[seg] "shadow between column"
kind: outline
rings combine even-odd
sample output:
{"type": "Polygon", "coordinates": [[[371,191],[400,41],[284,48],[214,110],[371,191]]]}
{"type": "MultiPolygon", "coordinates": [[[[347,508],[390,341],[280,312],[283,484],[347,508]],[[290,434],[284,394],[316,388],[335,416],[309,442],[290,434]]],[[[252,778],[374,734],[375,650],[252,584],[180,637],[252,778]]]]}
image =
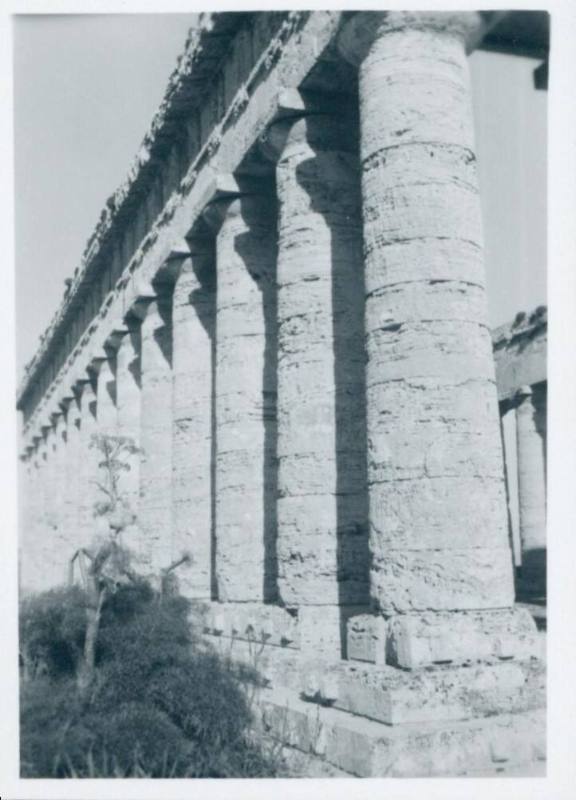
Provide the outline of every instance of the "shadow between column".
{"type": "Polygon", "coordinates": [[[210,596],[212,600],[218,600],[218,591],[216,567],[216,550],[217,546],[216,533],[216,279],[214,241],[203,241],[203,258],[192,258],[193,269],[200,286],[191,292],[188,299],[190,304],[194,309],[198,319],[210,340],[210,464],[209,470],[210,512],[210,596]]]}
{"type": "MultiPolygon", "coordinates": [[[[330,233],[332,324],[334,365],[335,439],[336,479],[335,494],[337,523],[335,534],[337,539],[336,560],[342,651],[346,657],[346,623],[353,606],[370,607],[370,556],[368,530],[367,439],[366,412],[366,359],[364,337],[364,313],[365,291],[359,163],[356,156],[343,149],[341,153],[336,146],[332,158],[337,172],[332,185],[322,163],[320,149],[315,157],[300,163],[296,170],[298,183],[307,191],[313,211],[322,215],[330,233]],[[349,175],[345,185],[340,182],[347,171],[349,175]]],[[[356,125],[355,120],[349,120],[350,127],[356,125]]],[[[317,137],[309,137],[308,144],[317,137]]]]}
{"type": "Polygon", "coordinates": [[[264,361],[262,375],[262,416],[264,431],[263,473],[262,477],[263,493],[263,528],[264,532],[263,597],[265,603],[276,603],[278,598],[277,516],[278,478],[277,440],[277,357],[278,353],[277,336],[277,255],[276,229],[275,188],[268,185],[262,205],[270,198],[264,215],[258,222],[259,230],[240,235],[235,238],[235,249],[249,269],[250,275],[260,292],[264,319],[264,361]],[[254,257],[254,236],[260,236],[265,243],[262,249],[266,254],[266,260],[256,265],[254,257]]]}

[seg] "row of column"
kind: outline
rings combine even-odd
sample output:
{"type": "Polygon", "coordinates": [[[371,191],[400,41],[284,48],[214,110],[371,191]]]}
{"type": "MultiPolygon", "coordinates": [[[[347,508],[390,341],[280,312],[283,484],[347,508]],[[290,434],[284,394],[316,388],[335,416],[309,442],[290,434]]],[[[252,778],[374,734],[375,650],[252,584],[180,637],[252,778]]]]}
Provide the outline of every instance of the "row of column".
{"type": "Polygon", "coordinates": [[[530,386],[526,385],[519,388],[512,399],[502,403],[501,413],[513,413],[515,423],[516,471],[520,556],[520,563],[517,585],[517,597],[524,600],[545,598],[546,594],[546,558],[547,548],[546,525],[546,482],[547,402],[547,384],[543,382],[530,386]]]}
{"type": "MultiPolygon", "coordinates": [[[[204,216],[212,235],[193,238],[174,285],[143,297],[115,356],[115,423],[118,431],[136,436],[143,451],[139,466],[138,547],[151,571],[164,566],[186,548],[194,563],[181,577],[190,596],[237,601],[279,601],[287,606],[318,608],[371,603],[384,614],[506,607],[514,600],[495,378],[485,296],[481,225],[466,48],[480,25],[479,14],[369,13],[355,14],[340,37],[341,53],[359,67],[359,108],[351,112],[332,98],[304,98],[269,128],[260,146],[274,164],[274,180],[215,195],[204,216]]],[[[113,396],[101,369],[79,392],[78,477],[92,469],[83,446],[92,424],[110,425],[113,396]]],[[[86,519],[84,500],[78,511],[86,519]]]]}

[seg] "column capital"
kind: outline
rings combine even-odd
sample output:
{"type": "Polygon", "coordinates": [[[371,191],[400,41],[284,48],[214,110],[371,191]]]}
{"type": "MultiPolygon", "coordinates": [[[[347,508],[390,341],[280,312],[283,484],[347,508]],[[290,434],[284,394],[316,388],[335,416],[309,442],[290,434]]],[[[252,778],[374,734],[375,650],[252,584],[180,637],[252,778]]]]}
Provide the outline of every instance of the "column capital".
{"type": "Polygon", "coordinates": [[[533,393],[532,387],[529,385],[523,385],[517,389],[515,395],[515,399],[517,404],[521,404],[526,400],[532,397],[533,393]]]}
{"type": "Polygon", "coordinates": [[[148,307],[152,301],[157,300],[157,293],[152,284],[148,282],[141,281],[136,284],[133,297],[126,310],[123,318],[125,323],[129,326],[131,320],[135,319],[141,322],[147,314],[148,307]]]}
{"type": "Polygon", "coordinates": [[[318,152],[333,150],[348,151],[357,151],[356,125],[352,124],[357,113],[356,103],[344,96],[322,95],[312,92],[304,92],[294,89],[284,89],[279,93],[277,101],[277,112],[271,123],[258,139],[259,150],[264,158],[273,163],[277,162],[288,146],[293,145],[305,144],[318,152]]]}
{"type": "Polygon", "coordinates": [[[202,218],[213,233],[217,234],[225,220],[242,216],[247,218],[252,216],[251,211],[255,212],[254,216],[260,219],[264,210],[262,201],[266,200],[266,207],[271,213],[275,204],[272,195],[266,191],[266,184],[260,180],[252,178],[237,177],[231,174],[221,174],[215,179],[208,194],[209,199],[202,214],[202,218]]]}
{"type": "Polygon", "coordinates": [[[129,331],[129,326],[122,320],[116,323],[106,338],[104,344],[104,349],[115,352],[119,347],[124,337],[129,331]]]}
{"type": "Polygon", "coordinates": [[[407,30],[418,31],[429,31],[460,38],[468,51],[474,50],[488,30],[502,15],[494,12],[393,11],[362,11],[346,16],[338,35],[337,42],[338,49],[343,58],[356,66],[360,65],[370,50],[374,42],[388,34],[407,30]]]}

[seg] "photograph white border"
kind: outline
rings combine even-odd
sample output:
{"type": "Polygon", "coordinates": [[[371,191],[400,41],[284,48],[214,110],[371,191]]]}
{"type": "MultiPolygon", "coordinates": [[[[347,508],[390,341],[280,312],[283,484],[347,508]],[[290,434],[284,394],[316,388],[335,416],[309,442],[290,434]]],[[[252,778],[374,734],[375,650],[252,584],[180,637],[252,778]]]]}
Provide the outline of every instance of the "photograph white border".
{"type": "MultiPolygon", "coordinates": [[[[352,9],[355,2],[231,2],[167,0],[118,0],[109,3],[98,0],[4,0],[0,14],[0,174],[3,178],[0,199],[0,234],[4,262],[0,271],[0,319],[2,327],[0,413],[0,456],[2,527],[0,562],[0,697],[0,800],[120,799],[236,798],[293,797],[303,798],[344,797],[351,799],[382,797],[444,800],[490,796],[491,800],[517,798],[564,800],[574,796],[576,781],[576,579],[574,574],[576,562],[576,369],[576,5],[575,0],[512,0],[483,3],[418,0],[414,2],[361,2],[362,9],[548,10],[551,14],[551,38],[548,139],[548,265],[549,349],[548,372],[549,401],[548,444],[548,696],[548,755],[547,778],[505,778],[221,780],[23,780],[18,777],[17,544],[17,446],[18,424],[16,411],[15,316],[14,175],[12,68],[12,14],[170,13],[177,12],[289,9],[352,9]]],[[[38,241],[37,252],[41,259],[42,241],[38,241]]]]}

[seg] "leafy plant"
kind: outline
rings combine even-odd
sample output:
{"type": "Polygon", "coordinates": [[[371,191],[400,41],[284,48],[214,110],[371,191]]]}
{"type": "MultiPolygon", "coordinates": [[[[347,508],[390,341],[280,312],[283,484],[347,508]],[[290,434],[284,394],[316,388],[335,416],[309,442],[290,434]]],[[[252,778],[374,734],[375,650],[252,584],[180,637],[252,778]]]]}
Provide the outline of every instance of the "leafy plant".
{"type": "Polygon", "coordinates": [[[100,631],[95,651],[95,674],[88,691],[81,691],[74,679],[73,665],[82,646],[82,624],[85,596],[80,589],[37,597],[23,616],[22,646],[29,651],[43,653],[47,643],[72,654],[69,660],[57,658],[45,662],[51,666],[21,685],[21,733],[22,775],[28,777],[252,777],[276,775],[277,763],[252,736],[253,716],[247,689],[258,677],[253,671],[238,668],[203,645],[189,621],[189,602],[179,596],[163,596],[143,580],[122,585],[106,596],[101,606],[100,631]]]}

